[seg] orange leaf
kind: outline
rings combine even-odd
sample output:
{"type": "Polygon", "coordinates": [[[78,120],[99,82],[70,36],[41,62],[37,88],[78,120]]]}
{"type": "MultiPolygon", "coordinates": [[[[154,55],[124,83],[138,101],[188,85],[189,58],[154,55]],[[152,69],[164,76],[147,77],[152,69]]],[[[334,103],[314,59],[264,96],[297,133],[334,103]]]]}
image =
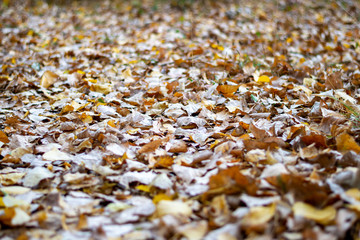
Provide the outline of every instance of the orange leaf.
{"type": "Polygon", "coordinates": [[[165,139],[160,139],[153,141],[150,142],[146,144],[139,150],[138,151],[139,154],[155,151],[153,150],[157,149],[165,140],[166,142],[168,138],[163,138],[165,139]]]}
{"type": "Polygon", "coordinates": [[[74,109],[74,107],[70,105],[65,105],[67,106],[64,106],[61,112],[61,114],[67,113],[73,111],[74,109]]]}
{"type": "Polygon", "coordinates": [[[342,151],[349,151],[351,150],[357,153],[358,155],[360,152],[360,147],[356,142],[354,138],[348,134],[344,132],[336,137],[336,142],[337,150],[342,151]]]}
{"type": "Polygon", "coordinates": [[[0,131],[0,141],[4,143],[9,143],[10,142],[6,134],[2,131],[0,131]]]}
{"type": "Polygon", "coordinates": [[[87,228],[88,224],[87,223],[87,219],[86,215],[82,214],[81,214],[79,218],[78,224],[77,225],[77,229],[79,230],[87,228]]]}
{"type": "Polygon", "coordinates": [[[109,120],[107,123],[108,125],[114,128],[116,128],[115,121],[113,120],[109,120]]]}
{"type": "Polygon", "coordinates": [[[174,160],[173,157],[169,156],[170,155],[166,155],[164,156],[160,156],[157,160],[157,161],[154,166],[157,168],[157,167],[166,168],[167,168],[173,165],[174,160]]]}
{"type": "Polygon", "coordinates": [[[220,85],[217,87],[217,91],[224,95],[225,97],[229,97],[233,96],[234,93],[238,90],[239,86],[240,85],[220,85]]]}
{"type": "Polygon", "coordinates": [[[249,194],[253,194],[256,190],[256,185],[254,181],[241,173],[239,167],[235,166],[219,171],[219,173],[210,177],[209,185],[210,191],[209,189],[208,194],[218,194],[222,193],[229,194],[245,191],[249,193],[249,194]]]}

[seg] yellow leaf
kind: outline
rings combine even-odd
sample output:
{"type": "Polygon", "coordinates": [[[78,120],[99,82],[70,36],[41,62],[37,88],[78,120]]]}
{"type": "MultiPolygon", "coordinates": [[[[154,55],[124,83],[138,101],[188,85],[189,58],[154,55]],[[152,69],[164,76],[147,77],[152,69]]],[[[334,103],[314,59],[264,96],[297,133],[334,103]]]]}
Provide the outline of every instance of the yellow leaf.
{"type": "Polygon", "coordinates": [[[351,150],[357,153],[358,155],[360,152],[360,147],[352,136],[344,132],[336,137],[336,142],[337,150],[342,151],[349,151],[351,150]]]}
{"type": "Polygon", "coordinates": [[[347,205],[348,208],[355,211],[359,214],[360,214],[360,204],[356,204],[358,205],[347,205]]]}
{"type": "Polygon", "coordinates": [[[163,193],[155,195],[153,199],[153,203],[156,204],[161,201],[164,200],[172,200],[172,198],[166,194],[163,193]]]}
{"type": "Polygon", "coordinates": [[[3,210],[3,212],[0,216],[0,222],[1,222],[7,225],[13,226],[17,226],[22,225],[26,223],[31,219],[29,215],[23,210],[19,208],[13,207],[9,208],[7,208],[3,210]]]}
{"type": "Polygon", "coordinates": [[[313,220],[318,223],[326,225],[329,224],[335,220],[336,214],[336,210],[334,207],[330,206],[326,207],[322,209],[318,209],[314,207],[313,206],[303,202],[296,202],[293,206],[293,211],[295,215],[301,216],[305,218],[313,220]]]}
{"type": "Polygon", "coordinates": [[[82,113],[82,116],[81,114],[80,119],[85,123],[90,123],[94,120],[93,119],[90,115],[85,114],[87,113],[82,113]]]}
{"type": "Polygon", "coordinates": [[[347,195],[353,198],[358,201],[360,201],[360,190],[357,188],[354,188],[350,189],[345,192],[346,194],[347,195]]]}
{"type": "Polygon", "coordinates": [[[151,190],[151,186],[147,185],[140,185],[136,187],[136,189],[146,192],[150,192],[151,190]]]}
{"type": "Polygon", "coordinates": [[[112,90],[112,86],[109,84],[94,84],[91,86],[91,90],[97,92],[104,94],[107,94],[111,92],[112,90]]]}
{"type": "Polygon", "coordinates": [[[74,109],[74,107],[70,105],[66,105],[66,107],[65,105],[61,111],[61,114],[68,113],[68,112],[72,112],[74,109]]]}
{"type": "Polygon", "coordinates": [[[217,145],[218,145],[220,141],[219,140],[215,140],[215,142],[210,145],[210,149],[212,149],[217,145]]]}
{"type": "Polygon", "coordinates": [[[108,125],[114,128],[116,128],[115,121],[113,120],[109,120],[107,123],[108,125]]]}
{"type": "Polygon", "coordinates": [[[270,78],[266,75],[262,75],[258,78],[257,82],[263,83],[267,83],[270,82],[270,78]]]}
{"type": "Polygon", "coordinates": [[[272,219],[275,213],[276,208],[276,204],[273,204],[269,206],[262,206],[254,207],[250,208],[250,211],[246,214],[242,220],[242,224],[246,227],[260,227],[265,224],[272,219]]]}

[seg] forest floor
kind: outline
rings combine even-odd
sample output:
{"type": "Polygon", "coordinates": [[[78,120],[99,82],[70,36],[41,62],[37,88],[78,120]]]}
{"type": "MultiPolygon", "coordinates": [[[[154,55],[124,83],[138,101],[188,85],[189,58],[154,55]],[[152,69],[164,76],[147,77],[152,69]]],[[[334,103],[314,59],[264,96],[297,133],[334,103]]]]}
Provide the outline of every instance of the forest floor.
{"type": "Polygon", "coordinates": [[[49,5],[41,1],[33,1],[32,6],[3,1],[0,15],[0,239],[47,239],[280,239],[360,239],[360,54],[359,1],[239,1],[235,3],[179,1],[176,7],[161,1],[150,4],[136,1],[68,2],[64,5],[49,5]]]}

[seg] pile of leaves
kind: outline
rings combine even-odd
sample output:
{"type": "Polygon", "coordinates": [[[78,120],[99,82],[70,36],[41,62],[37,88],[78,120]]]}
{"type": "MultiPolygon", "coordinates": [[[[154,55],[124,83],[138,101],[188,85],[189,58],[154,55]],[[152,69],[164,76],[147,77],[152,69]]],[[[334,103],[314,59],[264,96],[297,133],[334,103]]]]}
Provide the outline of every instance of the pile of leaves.
{"type": "Polygon", "coordinates": [[[202,2],[190,4],[187,9],[174,7],[163,2],[136,4],[132,1],[76,2],[63,6],[38,1],[15,6],[4,0],[0,13],[0,152],[0,236],[4,239],[218,239],[359,239],[360,227],[360,125],[360,30],[359,26],[360,8],[349,1],[240,1],[236,3],[202,2]]]}

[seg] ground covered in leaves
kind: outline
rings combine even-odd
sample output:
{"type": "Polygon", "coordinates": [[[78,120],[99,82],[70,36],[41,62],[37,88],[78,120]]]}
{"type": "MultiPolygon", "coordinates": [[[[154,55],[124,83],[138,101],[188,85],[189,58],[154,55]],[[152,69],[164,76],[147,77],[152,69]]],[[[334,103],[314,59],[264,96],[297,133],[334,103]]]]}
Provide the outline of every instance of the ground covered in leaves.
{"type": "Polygon", "coordinates": [[[360,106],[360,47],[359,8],[350,1],[265,1],[229,3],[198,2],[188,5],[171,6],[161,1],[139,4],[135,2],[75,3],[55,6],[33,1],[32,6],[24,4],[12,5],[10,1],[4,1],[0,12],[0,131],[0,239],[217,239],[358,239],[360,230],[360,155],[360,106]]]}

